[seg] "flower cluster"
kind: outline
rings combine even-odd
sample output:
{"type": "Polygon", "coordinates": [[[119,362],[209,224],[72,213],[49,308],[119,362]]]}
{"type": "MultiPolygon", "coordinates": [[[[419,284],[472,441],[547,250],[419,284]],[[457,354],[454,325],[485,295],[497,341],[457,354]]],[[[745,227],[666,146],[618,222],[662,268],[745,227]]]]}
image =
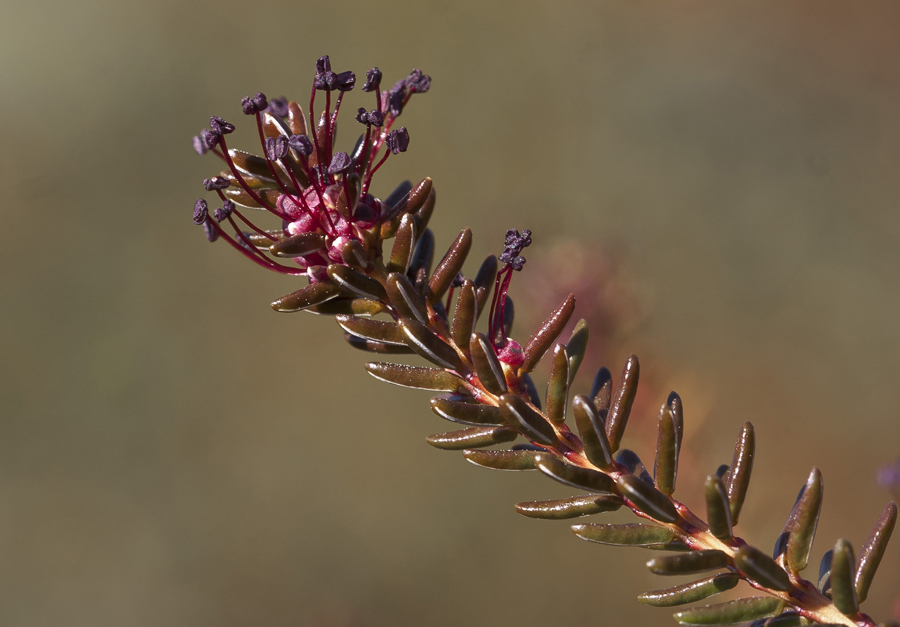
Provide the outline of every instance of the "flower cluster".
{"type": "Polygon", "coordinates": [[[335,144],[337,121],[343,97],[357,85],[354,72],[333,72],[328,55],[317,60],[307,115],[298,103],[282,98],[268,99],[262,92],[242,99],[242,113],[255,118],[261,149],[261,156],[229,148],[226,138],[236,127],[219,116],[212,116],[209,127],[193,138],[193,147],[200,155],[212,152],[227,165],[219,175],[203,180],[205,190],[216,193],[223,205],[211,212],[205,199],[195,201],[193,222],[203,226],[209,242],[224,239],[238,251],[262,266],[286,274],[307,275],[312,283],[324,280],[327,265],[348,263],[348,254],[367,263],[380,252],[380,226],[395,217],[412,191],[407,184],[383,200],[369,193],[373,177],[389,157],[406,151],[410,142],[407,128],[391,129],[413,94],[429,91],[431,79],[417,68],[387,91],[380,90],[382,72],[376,67],[368,71],[362,91],[375,94],[375,106],[370,111],[360,108],[355,119],[366,127],[352,152],[337,151],[335,144]],[[247,209],[263,210],[281,219],[280,229],[266,230],[258,226],[243,212],[247,209]],[[324,91],[324,107],[316,122],[316,98],[324,91]],[[277,258],[292,258],[295,266],[280,263],[277,258]]]}

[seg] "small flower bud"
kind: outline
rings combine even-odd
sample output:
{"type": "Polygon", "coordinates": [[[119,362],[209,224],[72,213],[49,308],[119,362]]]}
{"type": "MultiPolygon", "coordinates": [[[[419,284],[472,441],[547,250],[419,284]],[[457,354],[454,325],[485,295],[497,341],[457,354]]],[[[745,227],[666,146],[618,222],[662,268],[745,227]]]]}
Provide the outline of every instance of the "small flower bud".
{"type": "Polygon", "coordinates": [[[392,131],[386,136],[385,143],[393,155],[407,150],[409,143],[409,135],[407,130],[404,126],[398,130],[392,131]]]}
{"type": "Polygon", "coordinates": [[[206,191],[211,191],[225,189],[230,186],[230,182],[224,177],[220,176],[216,176],[216,177],[204,179],[203,184],[206,191]]]}
{"type": "Polygon", "coordinates": [[[208,218],[208,206],[205,200],[201,198],[196,201],[195,204],[193,214],[193,222],[198,225],[204,224],[208,218]]]}
{"type": "Polygon", "coordinates": [[[210,125],[211,129],[223,135],[232,133],[235,129],[234,125],[227,122],[222,118],[218,116],[212,116],[210,119],[210,125]]]}
{"type": "Polygon", "coordinates": [[[312,143],[306,135],[292,135],[288,141],[289,147],[305,157],[309,156],[312,153],[313,149],[312,143]]]}
{"type": "Polygon", "coordinates": [[[367,124],[369,123],[368,119],[368,115],[364,107],[359,107],[356,116],[356,120],[362,124],[367,124]]]}
{"type": "Polygon", "coordinates": [[[208,150],[205,139],[200,136],[194,136],[192,140],[192,144],[195,151],[200,155],[204,155],[208,150]]]}
{"type": "Polygon", "coordinates": [[[411,93],[425,93],[430,89],[431,77],[422,73],[420,69],[414,69],[405,81],[411,93]]]}
{"type": "Polygon", "coordinates": [[[204,231],[207,241],[211,243],[216,241],[218,238],[218,232],[215,227],[211,221],[207,220],[203,224],[204,231]]]}
{"type": "Polygon", "coordinates": [[[215,210],[214,215],[216,222],[220,223],[226,219],[231,215],[235,208],[235,204],[229,200],[225,200],[223,207],[215,210]]]}
{"type": "Polygon", "coordinates": [[[284,158],[287,154],[289,146],[289,141],[287,137],[280,134],[277,138],[270,137],[266,138],[265,143],[266,154],[270,161],[275,161],[284,158]]]}
{"type": "Polygon", "coordinates": [[[279,117],[287,117],[289,113],[288,100],[282,96],[277,98],[274,98],[270,101],[266,110],[270,113],[279,117]]]}
{"type": "Polygon", "coordinates": [[[408,93],[408,87],[402,79],[388,92],[388,109],[395,117],[400,115],[402,112],[405,100],[408,93]]]}
{"type": "Polygon", "coordinates": [[[217,131],[213,131],[204,129],[201,133],[200,137],[206,147],[207,151],[215,148],[218,144],[222,136],[221,132],[217,131]]]}
{"type": "Polygon", "coordinates": [[[382,77],[382,73],[380,69],[376,67],[374,67],[366,72],[366,81],[361,91],[369,92],[379,89],[382,77]]]}
{"type": "Polygon", "coordinates": [[[349,169],[352,164],[352,160],[346,152],[337,152],[333,157],[331,162],[328,168],[328,172],[333,175],[342,173],[349,169]]]}
{"type": "Polygon", "coordinates": [[[380,127],[383,126],[384,118],[383,113],[375,109],[374,109],[368,113],[367,117],[369,123],[376,127],[380,127]]]}
{"type": "Polygon", "coordinates": [[[332,88],[343,92],[350,91],[354,88],[356,79],[355,74],[351,71],[347,71],[335,75],[332,88]]]}

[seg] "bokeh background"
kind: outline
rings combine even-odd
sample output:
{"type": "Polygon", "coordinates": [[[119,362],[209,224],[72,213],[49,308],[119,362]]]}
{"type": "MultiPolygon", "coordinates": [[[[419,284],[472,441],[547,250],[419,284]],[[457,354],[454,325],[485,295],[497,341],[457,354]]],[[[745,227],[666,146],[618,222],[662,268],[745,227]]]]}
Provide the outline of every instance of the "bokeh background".
{"type": "MultiPolygon", "coordinates": [[[[401,179],[433,176],[439,196],[433,227],[444,245],[465,225],[475,229],[474,259],[498,250],[507,227],[535,230],[528,266],[513,284],[519,339],[555,304],[553,294],[575,283],[590,307],[577,313],[601,321],[602,358],[617,372],[629,351],[640,354],[648,392],[627,440],[649,463],[655,409],[670,389],[680,390],[687,410],[689,464],[680,476],[682,499],[702,509],[697,485],[730,454],[742,421],[752,420],[758,430],[759,458],[741,535],[764,547],[771,546],[812,464],[823,470],[828,488],[813,563],[840,536],[860,546],[889,495],[874,483],[876,469],[900,455],[900,212],[900,6],[893,2],[626,2],[344,2],[6,1],[0,5],[0,292],[0,625],[310,626],[672,625],[668,611],[639,606],[637,593],[671,584],[646,572],[647,553],[582,544],[560,524],[521,519],[512,503],[567,493],[532,473],[492,473],[425,445],[424,435],[447,429],[427,408],[427,394],[383,385],[361,370],[365,356],[343,344],[333,321],[304,314],[275,315],[267,304],[299,284],[251,265],[221,244],[208,246],[189,216],[203,179],[220,168],[215,158],[194,155],[189,142],[213,113],[243,124],[239,98],[254,91],[306,98],[316,56],[329,53],[337,70],[382,67],[389,85],[416,66],[434,77],[432,92],[414,99],[402,118],[412,135],[410,152],[389,162],[377,180],[384,195],[401,179]]],[[[900,594],[900,542],[894,540],[866,608],[880,621],[893,617],[900,594]]],[[[357,90],[346,104],[368,103],[357,90]]]]}

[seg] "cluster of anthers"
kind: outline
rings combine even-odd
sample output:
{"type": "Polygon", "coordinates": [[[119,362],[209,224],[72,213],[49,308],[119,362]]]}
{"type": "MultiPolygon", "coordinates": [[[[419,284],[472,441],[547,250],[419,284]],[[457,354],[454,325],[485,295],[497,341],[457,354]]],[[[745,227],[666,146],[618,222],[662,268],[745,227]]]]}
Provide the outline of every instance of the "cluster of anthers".
{"type": "Polygon", "coordinates": [[[415,200],[424,201],[429,194],[430,179],[415,190],[402,187],[383,201],[369,192],[374,175],[390,156],[407,151],[410,137],[406,128],[391,130],[412,95],[429,91],[431,78],[416,69],[386,92],[380,89],[382,74],[378,67],[368,70],[362,92],[374,92],[375,106],[370,110],[359,108],[355,119],[366,128],[350,153],[336,150],[337,122],[344,95],[355,87],[356,77],[353,72],[333,73],[328,55],[318,59],[309,102],[309,121],[300,104],[282,98],[268,99],[262,92],[242,99],[243,114],[255,117],[262,157],[228,147],[227,138],[236,128],[217,115],[210,118],[210,126],[192,140],[198,154],[213,153],[226,164],[225,172],[203,181],[205,189],[218,195],[222,205],[211,213],[205,199],[198,199],[194,205],[193,222],[204,227],[209,242],[222,238],[247,257],[266,268],[286,274],[306,274],[312,283],[327,280],[326,267],[331,264],[369,263],[381,238],[379,228],[415,200]],[[281,220],[281,229],[264,230],[247,217],[242,209],[265,210],[281,220]],[[318,92],[324,92],[324,107],[313,129],[318,92]],[[278,258],[292,258],[295,265],[284,265],[278,258]],[[337,94],[332,107],[333,92],[337,94]]]}
{"type": "Polygon", "coordinates": [[[319,60],[309,107],[313,112],[317,91],[325,91],[325,109],[312,133],[297,103],[268,100],[261,94],[243,100],[244,113],[255,116],[264,158],[229,149],[225,142],[234,127],[218,117],[194,142],[198,152],[215,152],[229,169],[204,184],[224,202],[211,219],[205,201],[197,201],[194,218],[211,240],[221,237],[262,266],[282,272],[308,275],[310,283],[271,304],[278,311],[334,315],[352,347],[380,354],[416,354],[431,363],[428,368],[376,361],[365,365],[370,375],[392,384],[437,392],[430,407],[439,416],[464,428],[426,438],[435,448],[459,450],[475,465],[502,470],[536,470],[582,493],[565,499],[519,503],[516,511],[531,518],[570,519],[628,508],[644,521],[637,524],[578,524],[571,528],[578,537],[592,542],[674,552],[648,561],[649,570],[660,575],[704,575],[702,579],[640,595],[642,603],[666,607],[698,602],[747,583],[761,594],[678,611],[674,618],[684,625],[738,624],[790,627],[814,623],[852,627],[875,627],[875,621],[860,611],[897,519],[896,504],[887,505],[857,556],[848,541],[840,540],[823,557],[815,583],[799,576],[808,565],[822,504],[823,476],[814,467],[800,493],[771,556],[734,534],[747,493],[755,454],[755,431],[750,423],[743,424],[730,465],[723,465],[705,479],[705,521],[673,497],[684,430],[682,399],[673,391],[661,406],[652,476],[635,452],[621,446],[638,385],[639,362],[632,354],[616,384],[607,368],[598,369],[590,394],[571,395],[571,387],[587,347],[588,323],[578,321],[567,341],[559,341],[576,306],[570,293],[522,345],[511,339],[514,309],[508,293],[512,274],[525,266],[522,250],[531,244],[531,231],[507,231],[503,254],[488,256],[471,279],[462,272],[473,241],[470,229],[463,229],[434,269],[435,238],[428,226],[436,198],[428,177],[414,187],[406,182],[383,202],[368,192],[372,176],[388,156],[407,149],[406,129],[389,130],[410,96],[427,90],[431,80],[416,70],[389,91],[379,91],[380,71],[370,70],[363,91],[376,91],[376,108],[356,114],[365,131],[352,153],[334,152],[336,121],[343,95],[356,83],[353,73],[334,74],[325,56],[319,60]],[[282,229],[264,231],[247,221],[236,205],[268,211],[282,219],[282,229]],[[549,354],[550,372],[543,404],[529,373],[549,354]],[[476,329],[489,301],[486,334],[476,329]],[[293,258],[299,267],[281,265],[276,258],[293,258]],[[394,238],[388,254],[382,254],[385,239],[394,238]],[[234,218],[249,226],[252,232],[242,232],[234,218]],[[236,231],[233,237],[222,228],[225,221],[236,231]],[[505,448],[521,437],[527,442],[505,448]],[[331,111],[332,91],[339,93],[331,111]],[[566,422],[573,415],[575,431],[566,422]]]}

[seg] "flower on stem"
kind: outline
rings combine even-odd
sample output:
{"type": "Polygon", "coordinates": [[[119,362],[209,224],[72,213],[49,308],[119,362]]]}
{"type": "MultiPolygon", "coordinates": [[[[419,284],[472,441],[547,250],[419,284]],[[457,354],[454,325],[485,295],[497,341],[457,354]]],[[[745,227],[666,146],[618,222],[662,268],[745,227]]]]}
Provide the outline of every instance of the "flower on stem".
{"type": "Polygon", "coordinates": [[[334,72],[328,55],[317,59],[308,110],[285,98],[268,99],[261,91],[241,99],[242,113],[255,118],[262,156],[231,149],[226,139],[236,128],[220,116],[210,117],[210,127],[192,139],[193,148],[200,155],[211,152],[225,163],[225,171],[202,182],[206,191],[216,193],[224,204],[211,215],[205,200],[195,205],[194,222],[203,226],[209,242],[222,238],[242,254],[262,266],[284,274],[306,274],[312,282],[327,280],[321,269],[331,263],[346,264],[342,254],[347,244],[357,242],[370,260],[379,255],[381,223],[394,217],[390,207],[369,192],[373,176],[388,157],[407,150],[410,136],[405,128],[391,128],[412,94],[428,92],[431,78],[415,69],[395,87],[393,107],[387,107],[388,97],[379,90],[382,74],[378,67],[367,71],[363,92],[375,92],[375,108],[360,108],[356,119],[367,128],[352,153],[336,150],[336,127],[342,100],[356,85],[356,76],[352,71],[334,72]],[[306,234],[321,236],[321,247],[294,255],[270,248],[283,239],[306,234]],[[278,229],[264,228],[249,218],[248,209],[261,210],[276,217],[278,229]],[[316,96],[324,92],[324,102],[317,112],[316,96]]]}

